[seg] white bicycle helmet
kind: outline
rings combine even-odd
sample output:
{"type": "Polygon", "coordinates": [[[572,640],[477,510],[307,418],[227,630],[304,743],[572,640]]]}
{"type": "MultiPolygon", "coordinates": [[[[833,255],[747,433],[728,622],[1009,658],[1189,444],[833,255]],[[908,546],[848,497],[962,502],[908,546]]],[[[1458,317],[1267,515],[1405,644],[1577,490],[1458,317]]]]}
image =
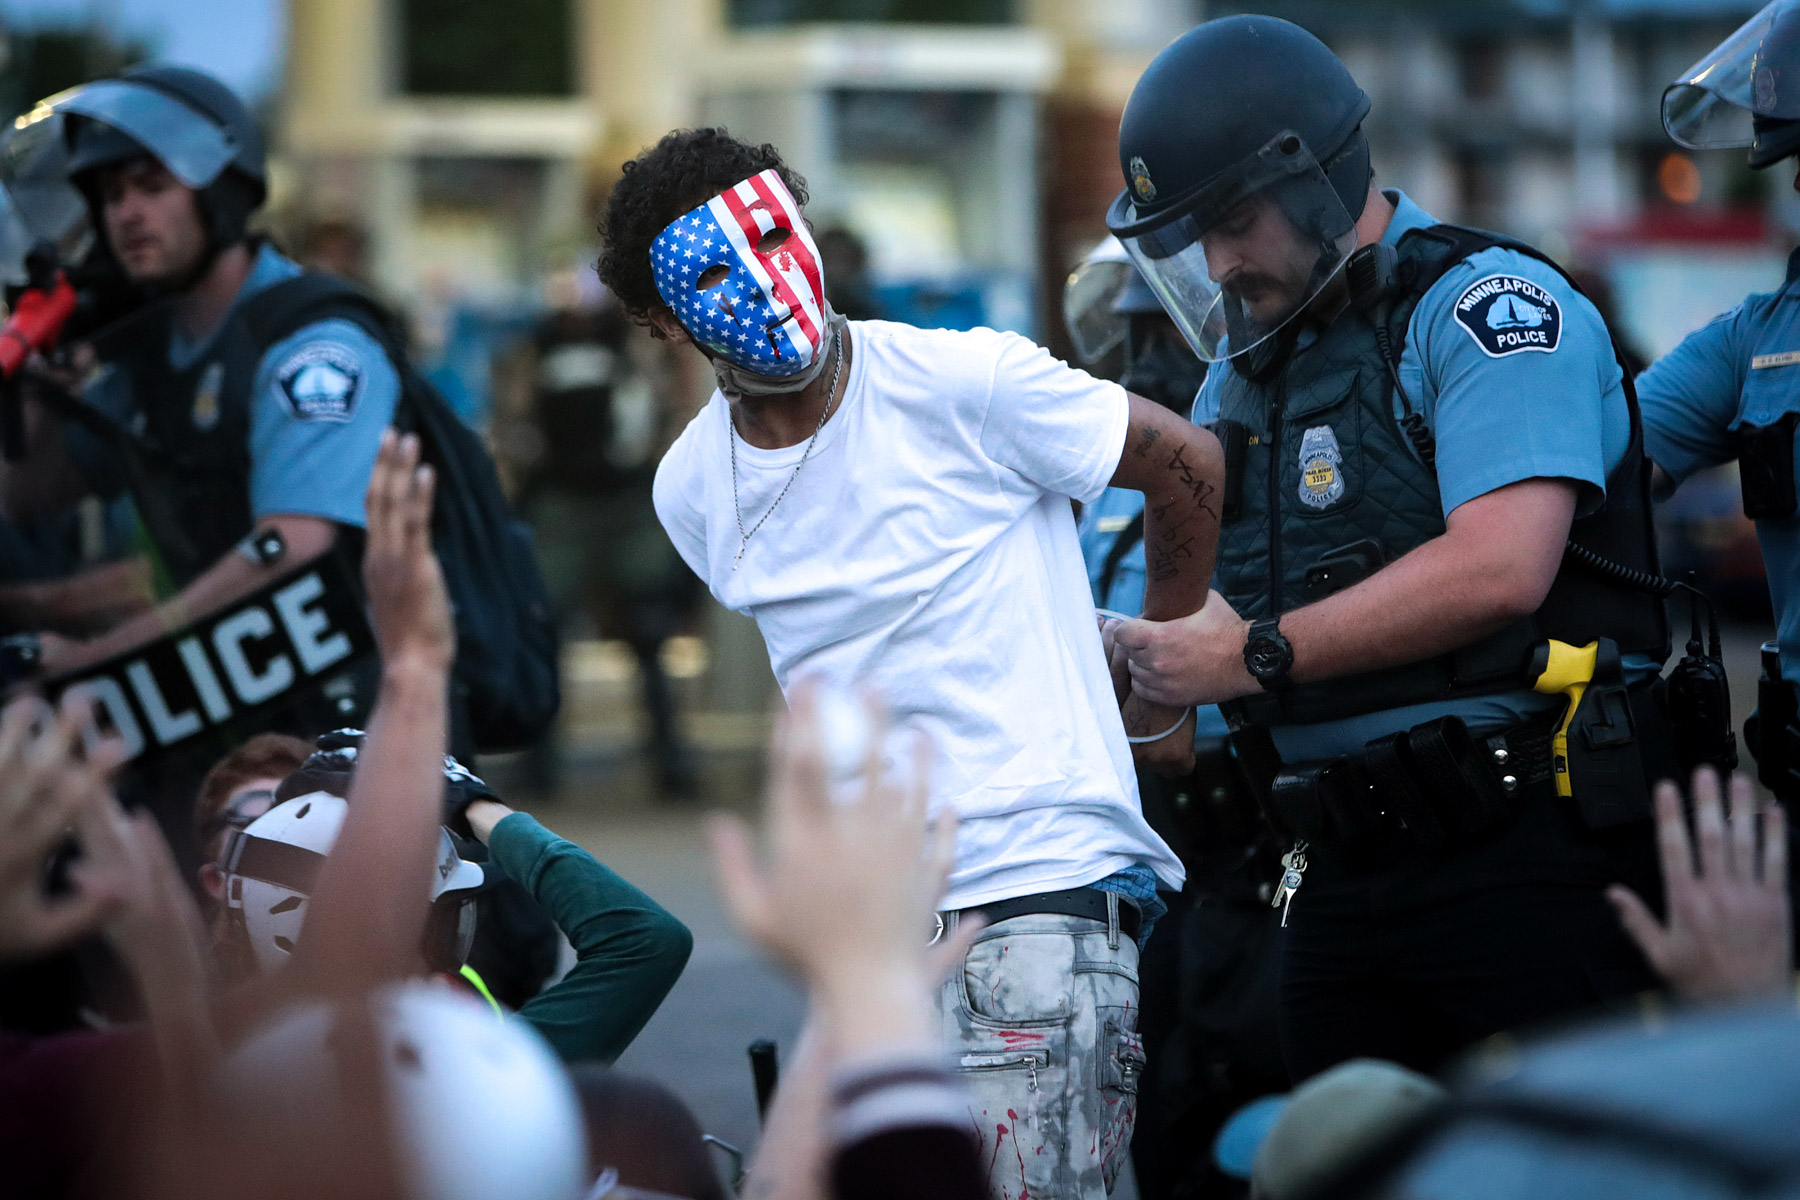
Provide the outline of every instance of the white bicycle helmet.
{"type": "Polygon", "coordinates": [[[412,981],[390,986],[358,1001],[333,1003],[317,1001],[286,1010],[248,1038],[228,1057],[220,1072],[221,1097],[235,1144],[271,1144],[301,1129],[324,1135],[305,1152],[316,1155],[354,1144],[359,1131],[345,1127],[344,1090],[369,1079],[370,1055],[378,1055],[383,1074],[377,1083],[390,1112],[394,1160],[405,1195],[428,1200],[579,1200],[585,1188],[585,1141],[575,1091],[549,1046],[524,1022],[496,1019],[490,1010],[440,983],[412,981]]]}
{"type": "MultiPolygon", "coordinates": [[[[266,971],[285,963],[297,943],[318,872],[336,841],[348,811],[347,801],[328,792],[316,791],[284,801],[242,830],[229,831],[218,864],[226,879],[225,901],[229,909],[239,913],[259,968],[266,971]]],[[[440,828],[438,861],[431,882],[432,915],[425,932],[423,949],[428,963],[434,970],[455,971],[466,957],[474,935],[475,913],[471,900],[486,878],[480,865],[461,859],[446,830],[440,828]]]]}

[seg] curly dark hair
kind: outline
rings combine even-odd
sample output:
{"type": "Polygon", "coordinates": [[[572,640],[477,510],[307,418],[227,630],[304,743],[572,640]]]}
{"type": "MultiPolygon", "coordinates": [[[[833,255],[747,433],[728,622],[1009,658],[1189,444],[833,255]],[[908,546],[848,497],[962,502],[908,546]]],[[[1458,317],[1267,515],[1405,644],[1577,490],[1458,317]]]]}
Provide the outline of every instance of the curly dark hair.
{"type": "Polygon", "coordinates": [[[623,165],[623,175],[612,191],[599,227],[604,249],[596,267],[601,279],[636,322],[647,323],[649,310],[664,303],[655,286],[650,263],[650,245],[669,223],[734,185],[765,170],[776,169],[801,209],[809,199],[804,179],[783,163],[779,151],[771,144],[752,145],[735,138],[721,127],[677,130],[663,137],[654,147],[623,165]]]}

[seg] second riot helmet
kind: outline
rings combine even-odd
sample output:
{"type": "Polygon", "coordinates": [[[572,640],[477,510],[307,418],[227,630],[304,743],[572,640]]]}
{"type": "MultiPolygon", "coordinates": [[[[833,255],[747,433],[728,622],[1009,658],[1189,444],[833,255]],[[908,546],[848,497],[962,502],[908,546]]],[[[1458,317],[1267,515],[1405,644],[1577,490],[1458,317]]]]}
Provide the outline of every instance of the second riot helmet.
{"type": "Polygon", "coordinates": [[[1686,148],[1749,147],[1749,166],[1760,170],[1800,151],[1800,0],[1773,0],[1666,89],[1661,107],[1664,128],[1673,140],[1686,148]]]}

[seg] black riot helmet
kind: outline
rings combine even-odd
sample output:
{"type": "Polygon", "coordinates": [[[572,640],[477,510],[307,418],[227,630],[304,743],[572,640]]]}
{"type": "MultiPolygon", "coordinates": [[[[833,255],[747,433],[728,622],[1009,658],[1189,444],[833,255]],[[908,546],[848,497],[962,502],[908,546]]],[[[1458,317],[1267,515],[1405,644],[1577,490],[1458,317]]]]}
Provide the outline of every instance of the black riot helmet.
{"type": "Polygon", "coordinates": [[[1280,328],[1323,288],[1355,246],[1354,223],[1364,210],[1370,178],[1369,150],[1360,125],[1371,107],[1367,96],[1328,47],[1298,25],[1272,17],[1243,15],[1206,22],[1176,40],[1155,58],[1134,89],[1121,122],[1119,154],[1127,186],[1108,210],[1107,222],[1199,355],[1209,361],[1242,353],[1280,328]],[[1259,213],[1286,222],[1290,245],[1273,259],[1263,236],[1263,256],[1240,272],[1215,249],[1210,265],[1201,240],[1259,213]]]}
{"type": "Polygon", "coordinates": [[[1666,89],[1661,109],[1664,129],[1675,142],[1690,149],[1749,147],[1749,166],[1759,170],[1800,152],[1800,0],[1773,0],[1666,89]]]}
{"type": "Polygon", "coordinates": [[[101,168],[148,156],[162,164],[176,179],[197,192],[212,254],[245,239],[248,218],[267,195],[266,153],[261,132],[247,106],[222,82],[196,69],[174,66],[153,66],[74,88],[44,101],[23,120],[59,119],[67,148],[69,177],[86,195],[100,230],[96,174],[101,168]]]}

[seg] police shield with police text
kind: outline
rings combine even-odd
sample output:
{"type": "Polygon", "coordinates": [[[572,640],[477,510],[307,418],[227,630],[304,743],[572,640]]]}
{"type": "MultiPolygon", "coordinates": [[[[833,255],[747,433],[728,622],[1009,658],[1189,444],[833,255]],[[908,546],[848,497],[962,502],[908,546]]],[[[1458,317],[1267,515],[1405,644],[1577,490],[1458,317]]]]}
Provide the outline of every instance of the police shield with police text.
{"type": "Polygon", "coordinates": [[[1186,620],[1127,622],[1117,633],[1137,689],[1164,703],[1222,703],[1269,819],[1290,839],[1273,902],[1285,927],[1279,1012],[1284,1052],[1296,1079],[1361,1054],[1429,1067],[1474,1040],[1649,987],[1652,977],[1604,899],[1603,888],[1621,877],[1654,893],[1648,785],[1671,768],[1658,669],[1668,651],[1637,415],[1601,317],[1552,262],[1516,241],[1437,223],[1400,191],[1376,189],[1362,129],[1370,101],[1324,44],[1286,21],[1248,16],[1208,21],[1163,50],[1136,86],[1120,127],[1120,160],[1128,183],[1107,221],[1200,354],[1215,361],[1195,407],[1226,447],[1228,487],[1213,601],[1186,620]]]}

